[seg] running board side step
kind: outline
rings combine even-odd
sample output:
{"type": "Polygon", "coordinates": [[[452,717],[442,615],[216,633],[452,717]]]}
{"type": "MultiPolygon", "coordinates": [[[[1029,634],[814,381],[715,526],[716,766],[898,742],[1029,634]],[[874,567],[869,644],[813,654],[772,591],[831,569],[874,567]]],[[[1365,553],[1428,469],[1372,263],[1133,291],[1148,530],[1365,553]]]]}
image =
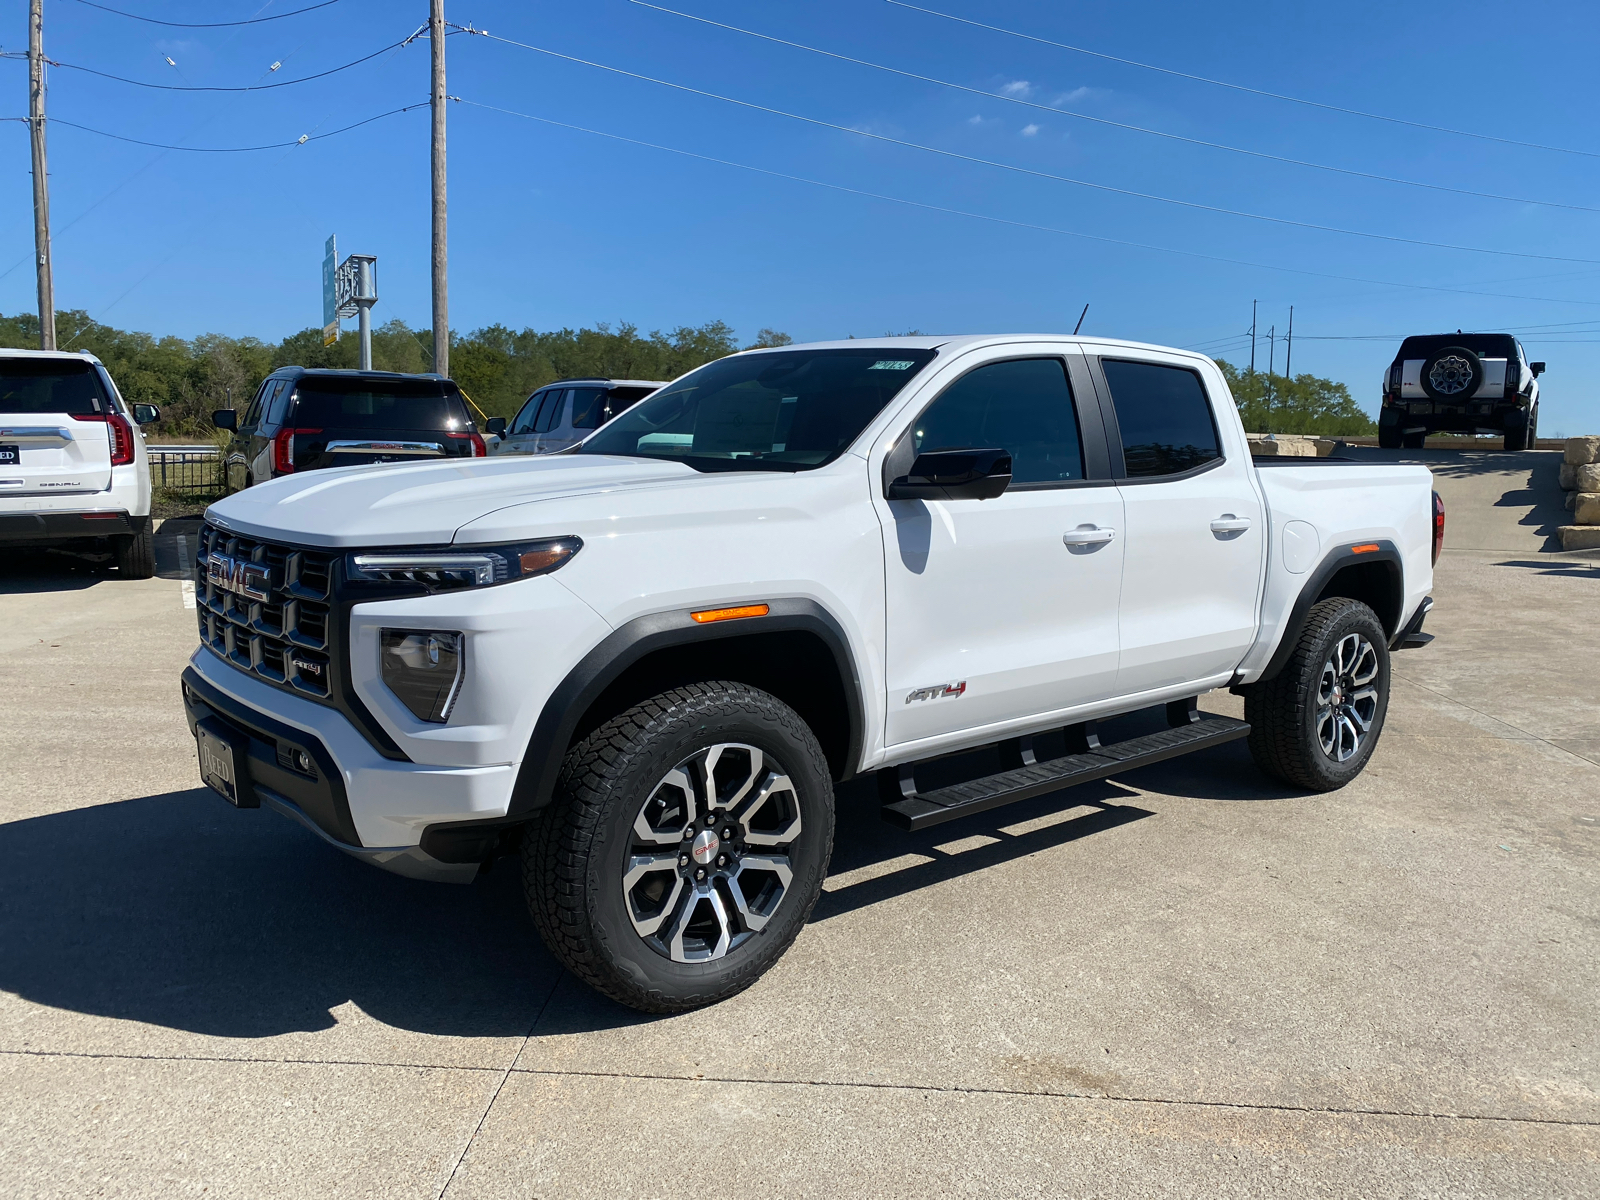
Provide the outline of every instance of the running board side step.
{"type": "Polygon", "coordinates": [[[902,797],[882,805],[883,820],[912,832],[1036,796],[1100,779],[1247,737],[1251,727],[1247,722],[1223,716],[1197,714],[1191,707],[1192,718],[1176,727],[1105,746],[1093,740],[1089,751],[1029,765],[924,793],[916,793],[911,765],[886,769],[886,778],[896,777],[902,797]]]}

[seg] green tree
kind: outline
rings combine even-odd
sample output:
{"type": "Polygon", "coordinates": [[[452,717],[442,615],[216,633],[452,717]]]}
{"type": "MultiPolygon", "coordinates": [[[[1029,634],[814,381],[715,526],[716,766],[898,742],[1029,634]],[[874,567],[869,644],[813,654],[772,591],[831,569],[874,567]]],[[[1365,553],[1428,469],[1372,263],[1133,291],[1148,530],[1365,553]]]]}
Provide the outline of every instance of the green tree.
{"type": "Polygon", "coordinates": [[[1224,360],[1216,360],[1226,379],[1246,430],[1253,433],[1291,433],[1327,436],[1361,436],[1376,433],[1376,424],[1356,403],[1344,384],[1307,374],[1292,377],[1243,371],[1224,360]]]}

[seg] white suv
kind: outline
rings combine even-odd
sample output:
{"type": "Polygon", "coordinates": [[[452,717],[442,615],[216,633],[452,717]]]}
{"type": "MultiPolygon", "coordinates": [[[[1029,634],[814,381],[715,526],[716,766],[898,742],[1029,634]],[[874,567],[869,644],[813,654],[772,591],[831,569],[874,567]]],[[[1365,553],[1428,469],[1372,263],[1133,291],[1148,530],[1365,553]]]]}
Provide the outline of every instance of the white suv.
{"type": "Polygon", "coordinates": [[[126,405],[101,361],[87,353],[0,349],[0,546],[67,546],[110,550],[123,577],[144,579],[154,575],[150,476],[141,425],[160,419],[155,405],[126,405]]]}
{"type": "Polygon", "coordinates": [[[661,381],[588,378],[560,380],[532,394],[512,422],[492,417],[485,426],[489,434],[499,436],[490,453],[498,454],[548,454],[572,447],[605,422],[663,386],[661,381]]]}

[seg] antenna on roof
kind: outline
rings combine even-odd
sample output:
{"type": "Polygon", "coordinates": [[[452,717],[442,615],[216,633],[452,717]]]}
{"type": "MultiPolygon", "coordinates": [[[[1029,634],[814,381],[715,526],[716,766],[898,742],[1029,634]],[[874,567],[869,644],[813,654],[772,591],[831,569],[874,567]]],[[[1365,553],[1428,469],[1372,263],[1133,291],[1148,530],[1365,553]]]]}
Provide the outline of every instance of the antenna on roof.
{"type": "Polygon", "coordinates": [[[1077,335],[1080,330],[1088,310],[1089,304],[1086,303],[1072,334],[1077,335]]]}

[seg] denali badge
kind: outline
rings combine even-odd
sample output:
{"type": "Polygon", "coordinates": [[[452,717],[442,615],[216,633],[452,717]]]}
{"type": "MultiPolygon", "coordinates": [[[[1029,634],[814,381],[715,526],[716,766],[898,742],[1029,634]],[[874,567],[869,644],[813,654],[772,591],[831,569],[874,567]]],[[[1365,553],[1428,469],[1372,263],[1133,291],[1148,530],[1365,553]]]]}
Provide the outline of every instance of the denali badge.
{"type": "Polygon", "coordinates": [[[266,566],[218,553],[210,553],[206,565],[208,582],[214,587],[257,601],[270,600],[271,582],[270,569],[266,566]]]}
{"type": "Polygon", "coordinates": [[[958,697],[963,694],[968,683],[964,680],[955,682],[915,689],[907,695],[906,700],[908,704],[918,701],[928,700],[937,698],[958,697]]]}

